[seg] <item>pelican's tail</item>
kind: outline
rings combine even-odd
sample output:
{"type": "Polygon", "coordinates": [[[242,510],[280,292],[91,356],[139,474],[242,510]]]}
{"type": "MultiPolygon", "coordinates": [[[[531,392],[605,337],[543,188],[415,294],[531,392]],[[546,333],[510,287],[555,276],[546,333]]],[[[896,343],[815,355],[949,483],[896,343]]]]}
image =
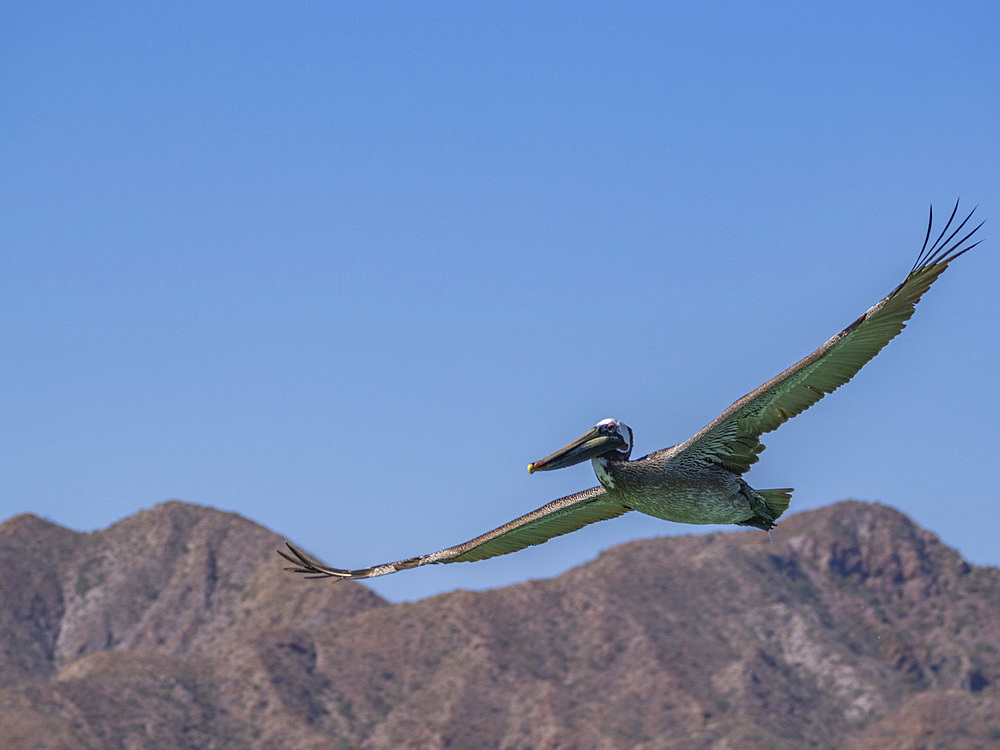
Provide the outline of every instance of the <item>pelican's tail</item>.
{"type": "Polygon", "coordinates": [[[763,499],[775,520],[777,519],[788,509],[793,491],[790,487],[782,489],[756,490],[763,499]]]}

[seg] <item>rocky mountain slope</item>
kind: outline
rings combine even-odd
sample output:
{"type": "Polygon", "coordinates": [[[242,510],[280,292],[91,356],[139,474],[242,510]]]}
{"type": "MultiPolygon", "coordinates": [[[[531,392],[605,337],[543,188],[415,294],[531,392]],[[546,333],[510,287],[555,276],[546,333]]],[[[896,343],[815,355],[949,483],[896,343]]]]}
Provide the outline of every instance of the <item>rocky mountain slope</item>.
{"type": "Polygon", "coordinates": [[[281,570],[276,535],[236,515],[171,501],[92,534],[77,533],[27,514],[0,524],[0,743],[5,748],[871,748],[978,748],[1000,746],[1000,570],[972,566],[904,516],[884,506],[847,502],[787,518],[773,537],[754,531],[656,539],[622,545],[558,577],[480,593],[459,591],[412,603],[389,604],[359,584],[301,580],[281,570]]]}

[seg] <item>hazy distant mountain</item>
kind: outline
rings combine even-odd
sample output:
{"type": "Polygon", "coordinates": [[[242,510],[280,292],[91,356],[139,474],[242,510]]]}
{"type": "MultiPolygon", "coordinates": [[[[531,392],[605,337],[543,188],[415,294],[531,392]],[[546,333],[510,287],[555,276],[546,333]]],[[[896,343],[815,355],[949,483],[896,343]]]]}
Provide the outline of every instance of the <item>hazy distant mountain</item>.
{"type": "Polygon", "coordinates": [[[783,520],[773,543],[759,530],[626,543],[559,577],[483,592],[454,592],[413,603],[389,604],[359,584],[301,580],[281,570],[276,535],[238,516],[171,501],[92,534],[76,533],[27,514],[0,524],[0,745],[4,748],[830,748],[980,748],[1000,746],[1000,570],[973,567],[895,510],[850,501],[783,520]]]}

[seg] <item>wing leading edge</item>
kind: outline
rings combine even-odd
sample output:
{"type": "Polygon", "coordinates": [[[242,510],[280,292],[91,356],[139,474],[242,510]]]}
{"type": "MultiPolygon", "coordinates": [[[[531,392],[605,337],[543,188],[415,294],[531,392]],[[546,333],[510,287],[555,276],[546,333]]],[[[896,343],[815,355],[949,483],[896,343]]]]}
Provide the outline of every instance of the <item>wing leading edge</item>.
{"type": "Polygon", "coordinates": [[[279,554],[294,565],[286,570],[305,574],[311,578],[333,578],[350,580],[376,577],[428,564],[476,561],[521,550],[526,547],[543,543],[554,537],[575,531],[586,525],[619,516],[630,510],[613,499],[599,486],[551,502],[502,526],[459,545],[433,553],[356,570],[331,568],[286,541],[288,550],[278,550],[279,554]]]}
{"type": "Polygon", "coordinates": [[[847,327],[809,355],[734,403],[712,422],[684,443],[673,449],[675,460],[702,463],[714,463],[738,474],[746,472],[764,449],[758,438],[799,414],[848,381],[891,340],[902,331],[922,296],[950,263],[980,243],[965,244],[983,224],[978,225],[958,240],[954,241],[971,219],[975,208],[955,228],[951,228],[958,210],[957,202],[947,223],[933,244],[929,244],[933,223],[931,212],[924,244],[913,267],[901,284],[847,327]]]}

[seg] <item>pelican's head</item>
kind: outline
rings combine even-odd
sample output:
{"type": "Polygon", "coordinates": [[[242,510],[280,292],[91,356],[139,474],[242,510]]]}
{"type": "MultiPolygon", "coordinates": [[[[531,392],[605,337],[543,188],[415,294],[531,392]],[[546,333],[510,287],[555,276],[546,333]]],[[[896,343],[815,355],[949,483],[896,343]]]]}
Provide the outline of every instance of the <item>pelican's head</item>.
{"type": "Polygon", "coordinates": [[[617,419],[605,419],[598,423],[584,435],[549,456],[528,465],[528,472],[551,470],[568,467],[582,462],[586,460],[604,456],[627,460],[630,455],[632,447],[632,429],[617,419]]]}

